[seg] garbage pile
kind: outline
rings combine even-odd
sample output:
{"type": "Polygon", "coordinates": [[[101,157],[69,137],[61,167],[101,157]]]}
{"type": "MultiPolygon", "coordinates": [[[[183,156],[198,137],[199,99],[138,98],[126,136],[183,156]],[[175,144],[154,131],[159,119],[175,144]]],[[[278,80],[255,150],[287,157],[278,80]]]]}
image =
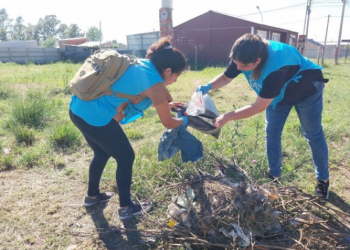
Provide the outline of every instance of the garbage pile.
{"type": "Polygon", "coordinates": [[[271,192],[265,189],[260,188],[246,182],[234,183],[225,178],[211,177],[193,179],[190,186],[183,194],[172,198],[172,203],[168,205],[169,225],[172,227],[179,228],[184,227],[200,237],[206,238],[209,242],[217,242],[230,244],[233,240],[238,246],[245,247],[251,244],[251,237],[261,236],[275,234],[281,231],[281,226],[277,219],[278,215],[278,211],[274,211],[272,204],[279,196],[275,191],[271,192]]]}
{"type": "Polygon", "coordinates": [[[190,181],[182,186],[177,195],[172,198],[167,210],[170,230],[163,230],[170,233],[165,238],[176,243],[182,243],[186,249],[310,249],[347,249],[350,245],[350,216],[343,212],[321,204],[318,199],[306,194],[295,188],[282,187],[278,189],[272,184],[269,189],[247,182],[234,183],[224,176],[205,176],[201,175],[192,177],[190,181]]]}

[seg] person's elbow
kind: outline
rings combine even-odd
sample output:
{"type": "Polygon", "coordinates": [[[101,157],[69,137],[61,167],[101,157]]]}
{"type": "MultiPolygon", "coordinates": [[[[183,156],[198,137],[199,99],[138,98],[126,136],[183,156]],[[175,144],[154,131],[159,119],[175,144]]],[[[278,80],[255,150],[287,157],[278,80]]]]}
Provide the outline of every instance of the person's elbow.
{"type": "Polygon", "coordinates": [[[252,105],[253,107],[253,111],[254,109],[255,114],[260,113],[266,110],[273,100],[274,99],[266,99],[259,97],[258,97],[254,104],[252,105]]]}

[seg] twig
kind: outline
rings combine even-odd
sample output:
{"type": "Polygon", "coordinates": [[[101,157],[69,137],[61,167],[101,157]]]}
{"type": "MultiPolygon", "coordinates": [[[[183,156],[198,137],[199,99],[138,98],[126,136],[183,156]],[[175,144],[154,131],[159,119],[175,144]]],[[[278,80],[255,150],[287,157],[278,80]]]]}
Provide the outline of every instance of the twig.
{"type": "Polygon", "coordinates": [[[283,247],[270,245],[263,245],[259,244],[261,245],[254,245],[257,246],[264,247],[268,249],[272,249],[287,250],[295,250],[295,249],[283,247]]]}
{"type": "Polygon", "coordinates": [[[305,246],[299,241],[290,236],[286,235],[287,237],[291,239],[295,242],[301,246],[305,249],[307,250],[311,250],[305,246]]]}

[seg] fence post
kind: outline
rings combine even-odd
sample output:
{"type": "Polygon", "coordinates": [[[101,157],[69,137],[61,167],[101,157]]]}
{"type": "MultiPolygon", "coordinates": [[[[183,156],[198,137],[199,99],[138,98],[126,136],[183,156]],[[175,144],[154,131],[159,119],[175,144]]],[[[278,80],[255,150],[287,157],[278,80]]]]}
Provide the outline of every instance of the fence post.
{"type": "Polygon", "coordinates": [[[11,50],[9,46],[8,48],[9,58],[9,62],[12,62],[11,50]]]}
{"type": "Polygon", "coordinates": [[[46,62],[46,53],[45,48],[43,48],[44,62],[45,64],[46,62]]]}
{"type": "Polygon", "coordinates": [[[29,50],[28,52],[29,48],[26,48],[26,63],[29,63],[30,58],[29,57],[29,50]]]}

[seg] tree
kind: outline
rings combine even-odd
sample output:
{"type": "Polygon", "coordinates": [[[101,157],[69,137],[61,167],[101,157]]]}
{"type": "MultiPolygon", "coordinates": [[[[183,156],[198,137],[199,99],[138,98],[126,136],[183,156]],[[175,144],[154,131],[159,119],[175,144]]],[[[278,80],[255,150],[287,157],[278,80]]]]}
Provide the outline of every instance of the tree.
{"type": "Polygon", "coordinates": [[[3,41],[7,41],[10,36],[10,31],[13,19],[11,19],[9,18],[7,13],[5,9],[3,8],[4,9],[0,9],[0,40],[3,41]]]}
{"type": "Polygon", "coordinates": [[[16,22],[13,26],[12,28],[12,32],[11,36],[13,40],[25,40],[26,36],[26,26],[24,25],[23,24],[24,21],[22,17],[20,16],[16,18],[16,22]]]}
{"type": "Polygon", "coordinates": [[[101,41],[102,39],[102,34],[98,28],[94,26],[93,26],[91,27],[90,27],[86,33],[86,37],[91,41],[99,41],[101,37],[101,41]]]}
{"type": "Polygon", "coordinates": [[[62,39],[67,38],[69,37],[67,35],[68,31],[68,26],[65,24],[60,24],[57,30],[57,36],[62,39]]]}
{"type": "Polygon", "coordinates": [[[42,47],[56,47],[56,45],[57,39],[53,37],[51,37],[47,38],[42,44],[42,47]]]}
{"type": "Polygon", "coordinates": [[[40,28],[42,40],[45,41],[47,38],[52,37],[56,37],[58,30],[56,27],[61,23],[61,21],[57,19],[56,15],[48,15],[43,18],[45,19],[39,19],[39,21],[38,26],[40,23],[40,28]]]}
{"type": "Polygon", "coordinates": [[[77,24],[71,24],[68,29],[67,32],[67,36],[68,38],[72,38],[83,37],[84,35],[81,31],[81,30],[78,26],[77,24]]]}
{"type": "Polygon", "coordinates": [[[29,23],[28,24],[26,27],[25,32],[25,40],[37,40],[38,43],[40,40],[38,27],[37,25],[33,25],[29,23]]]}

